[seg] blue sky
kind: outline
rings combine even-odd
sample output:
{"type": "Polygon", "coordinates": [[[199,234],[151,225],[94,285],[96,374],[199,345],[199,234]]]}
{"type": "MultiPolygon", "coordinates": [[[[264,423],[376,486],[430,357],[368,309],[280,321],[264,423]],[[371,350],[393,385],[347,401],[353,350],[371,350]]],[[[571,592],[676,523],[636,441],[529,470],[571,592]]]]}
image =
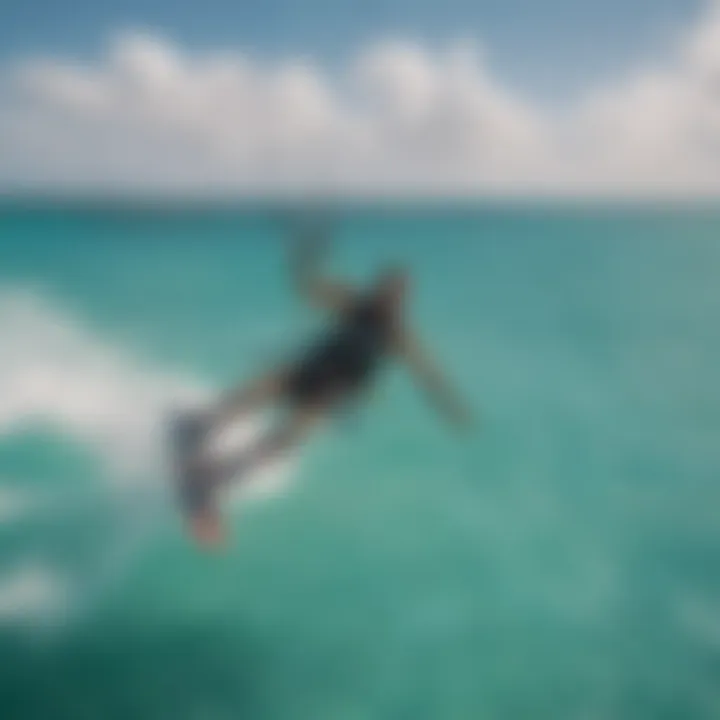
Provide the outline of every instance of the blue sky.
{"type": "Polygon", "coordinates": [[[561,100],[591,82],[615,75],[637,59],[660,57],[677,31],[696,21],[703,4],[698,0],[467,0],[201,0],[34,0],[30,1],[6,0],[0,4],[0,58],[42,54],[87,56],[101,51],[110,33],[122,28],[141,28],[169,37],[187,49],[241,48],[257,56],[281,56],[309,54],[330,66],[371,42],[387,35],[408,37],[429,47],[462,36],[479,39],[489,50],[493,72],[511,86],[540,100],[561,100]]]}

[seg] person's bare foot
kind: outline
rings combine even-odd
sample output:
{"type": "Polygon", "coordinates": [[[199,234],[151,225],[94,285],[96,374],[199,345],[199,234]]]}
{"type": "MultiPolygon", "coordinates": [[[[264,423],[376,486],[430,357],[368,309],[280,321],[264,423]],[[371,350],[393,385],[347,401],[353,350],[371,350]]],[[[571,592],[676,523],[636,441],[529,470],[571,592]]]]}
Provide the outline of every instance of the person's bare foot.
{"type": "Polygon", "coordinates": [[[226,538],[225,531],[220,514],[214,510],[206,510],[195,514],[189,519],[190,533],[199,545],[206,549],[218,549],[223,546],[226,538]]]}

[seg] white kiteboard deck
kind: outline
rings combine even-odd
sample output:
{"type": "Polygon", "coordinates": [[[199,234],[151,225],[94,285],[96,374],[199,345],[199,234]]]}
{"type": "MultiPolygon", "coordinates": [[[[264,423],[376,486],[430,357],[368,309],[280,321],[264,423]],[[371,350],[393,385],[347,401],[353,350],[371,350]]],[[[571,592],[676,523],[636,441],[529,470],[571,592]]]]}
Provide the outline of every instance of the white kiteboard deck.
{"type": "Polygon", "coordinates": [[[284,487],[287,474],[281,466],[286,465],[287,461],[275,461],[263,469],[254,471],[248,476],[240,476],[243,454],[257,441],[263,430],[263,424],[257,416],[230,424],[221,431],[205,432],[203,426],[204,410],[195,408],[177,410],[171,413],[168,422],[168,449],[173,490],[183,512],[187,515],[192,485],[205,479],[192,476],[191,460],[200,448],[210,461],[206,466],[213,476],[212,480],[219,486],[218,503],[228,503],[233,506],[246,499],[260,498],[275,494],[284,487]]]}

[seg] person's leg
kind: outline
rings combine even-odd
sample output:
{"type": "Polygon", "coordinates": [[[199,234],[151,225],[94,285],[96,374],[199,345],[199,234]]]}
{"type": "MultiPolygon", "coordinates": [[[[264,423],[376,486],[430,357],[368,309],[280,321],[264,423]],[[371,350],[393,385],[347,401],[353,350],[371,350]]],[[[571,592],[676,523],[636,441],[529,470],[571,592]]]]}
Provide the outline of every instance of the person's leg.
{"type": "Polygon", "coordinates": [[[196,507],[189,515],[189,523],[192,534],[202,546],[216,546],[221,543],[224,537],[224,529],[217,502],[217,492],[239,478],[240,474],[245,475],[281,456],[299,445],[324,416],[324,412],[314,408],[302,408],[293,411],[286,420],[268,432],[255,446],[217,467],[198,465],[194,474],[195,480],[192,494],[196,507]]]}
{"type": "Polygon", "coordinates": [[[325,416],[325,411],[321,408],[311,407],[295,408],[284,420],[265,435],[251,448],[242,452],[236,457],[223,464],[221,472],[222,477],[221,484],[228,482],[237,474],[244,474],[255,470],[259,467],[279,458],[296,447],[303,441],[325,416]]]}
{"type": "Polygon", "coordinates": [[[223,396],[210,413],[213,426],[220,426],[240,416],[257,410],[277,399],[282,392],[287,375],[287,370],[278,370],[262,376],[231,390],[223,396]]]}
{"type": "Polygon", "coordinates": [[[228,392],[221,397],[214,406],[201,412],[184,413],[174,418],[173,427],[174,444],[182,449],[183,465],[187,468],[203,465],[209,437],[234,419],[257,410],[279,398],[286,386],[287,370],[281,369],[259,377],[228,392]]]}

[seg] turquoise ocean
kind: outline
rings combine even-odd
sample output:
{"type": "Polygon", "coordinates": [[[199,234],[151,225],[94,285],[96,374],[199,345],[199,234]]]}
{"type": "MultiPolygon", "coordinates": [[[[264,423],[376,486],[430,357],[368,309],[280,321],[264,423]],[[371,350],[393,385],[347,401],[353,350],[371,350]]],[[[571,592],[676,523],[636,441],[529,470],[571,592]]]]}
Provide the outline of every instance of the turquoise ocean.
{"type": "Polygon", "coordinates": [[[6,204],[0,210],[0,718],[399,720],[629,720],[720,717],[720,210],[707,208],[507,204],[349,207],[340,213],[328,271],[362,284],[387,262],[403,262],[412,274],[411,320],[429,348],[476,413],[477,427],[460,435],[434,413],[401,368],[390,368],[365,406],[334,423],[264,480],[264,493],[232,507],[232,537],[223,553],[205,554],[188,543],[169,494],[160,433],[167,413],[180,400],[205,397],[265,370],[304,344],[323,320],[296,298],[288,281],[287,236],[272,207],[6,204]]]}

